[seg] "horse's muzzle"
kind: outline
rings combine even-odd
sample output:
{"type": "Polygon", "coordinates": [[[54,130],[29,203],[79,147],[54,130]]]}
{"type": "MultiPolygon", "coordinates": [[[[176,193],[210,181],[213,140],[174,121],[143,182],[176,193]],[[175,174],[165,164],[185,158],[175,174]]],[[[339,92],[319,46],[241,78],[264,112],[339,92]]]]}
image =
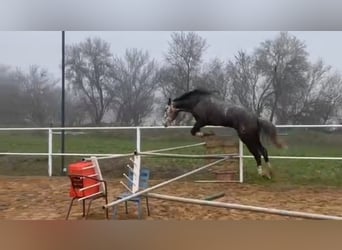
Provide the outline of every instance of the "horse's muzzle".
{"type": "Polygon", "coordinates": [[[162,125],[163,123],[164,127],[168,127],[171,123],[171,120],[167,113],[165,113],[163,121],[162,125]]]}

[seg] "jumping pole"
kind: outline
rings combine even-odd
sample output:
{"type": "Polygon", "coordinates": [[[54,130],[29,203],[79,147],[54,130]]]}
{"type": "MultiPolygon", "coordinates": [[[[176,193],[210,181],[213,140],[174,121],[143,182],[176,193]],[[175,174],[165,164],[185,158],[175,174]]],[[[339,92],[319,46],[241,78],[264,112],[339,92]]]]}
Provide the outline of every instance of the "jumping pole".
{"type": "Polygon", "coordinates": [[[210,167],[228,159],[230,159],[230,157],[225,157],[227,158],[220,159],[218,160],[203,166],[199,168],[193,170],[184,174],[171,179],[164,182],[160,183],[156,185],[137,192],[124,198],[114,201],[103,206],[104,209],[114,206],[120,203],[124,202],[133,198],[149,192],[153,190],[161,187],[178,180],[193,174],[202,170],[210,167]]]}
{"type": "Polygon", "coordinates": [[[151,156],[171,158],[190,158],[209,159],[221,159],[227,157],[230,159],[238,158],[239,156],[236,154],[216,154],[198,155],[194,155],[180,154],[162,153],[143,152],[140,152],[140,155],[147,156],[151,156]]]}
{"type": "Polygon", "coordinates": [[[197,199],[179,197],[167,195],[158,194],[154,193],[150,193],[146,196],[153,198],[185,203],[189,203],[208,206],[217,207],[222,207],[230,209],[246,210],[247,211],[266,213],[270,214],[274,214],[284,216],[312,219],[338,220],[342,220],[342,217],[336,216],[323,215],[314,213],[309,213],[293,211],[270,208],[267,208],[254,206],[237,204],[212,201],[197,199]]]}

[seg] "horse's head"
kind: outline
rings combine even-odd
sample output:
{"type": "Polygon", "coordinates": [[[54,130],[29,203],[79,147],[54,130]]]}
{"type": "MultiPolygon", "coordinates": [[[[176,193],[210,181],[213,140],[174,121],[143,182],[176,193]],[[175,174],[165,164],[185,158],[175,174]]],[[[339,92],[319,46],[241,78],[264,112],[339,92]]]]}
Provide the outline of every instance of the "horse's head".
{"type": "Polygon", "coordinates": [[[168,103],[165,109],[164,116],[163,126],[164,125],[166,127],[170,126],[174,120],[175,120],[177,116],[179,111],[180,111],[179,109],[175,108],[173,102],[172,103],[171,98],[169,98],[168,103]]]}

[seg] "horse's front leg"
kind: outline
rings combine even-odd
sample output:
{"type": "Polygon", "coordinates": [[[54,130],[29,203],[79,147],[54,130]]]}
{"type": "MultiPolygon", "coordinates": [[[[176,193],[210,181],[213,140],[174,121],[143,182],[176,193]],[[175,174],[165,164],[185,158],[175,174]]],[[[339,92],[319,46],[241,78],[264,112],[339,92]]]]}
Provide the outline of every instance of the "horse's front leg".
{"type": "Polygon", "coordinates": [[[197,121],[194,125],[192,129],[191,128],[191,133],[193,136],[197,136],[202,137],[205,135],[203,134],[205,133],[201,132],[201,129],[204,125],[201,123],[197,121]]]}
{"type": "Polygon", "coordinates": [[[213,135],[215,134],[212,132],[208,133],[200,131],[202,130],[200,129],[206,125],[202,123],[197,121],[194,125],[192,129],[191,128],[191,133],[193,136],[197,136],[201,137],[213,135]]]}

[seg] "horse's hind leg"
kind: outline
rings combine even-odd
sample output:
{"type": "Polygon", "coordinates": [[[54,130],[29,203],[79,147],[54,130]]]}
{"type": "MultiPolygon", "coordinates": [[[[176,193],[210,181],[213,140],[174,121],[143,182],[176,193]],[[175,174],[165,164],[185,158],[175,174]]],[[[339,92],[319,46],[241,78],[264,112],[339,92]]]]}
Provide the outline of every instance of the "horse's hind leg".
{"type": "Polygon", "coordinates": [[[257,164],[257,168],[258,174],[262,176],[263,174],[261,158],[261,155],[256,146],[257,145],[254,145],[250,147],[247,146],[249,150],[253,155],[255,159],[257,164]]]}
{"type": "Polygon", "coordinates": [[[247,147],[250,152],[254,157],[256,161],[257,165],[258,174],[262,176],[266,176],[267,178],[271,179],[271,176],[270,171],[266,171],[265,174],[262,168],[261,154],[262,156],[263,154],[264,159],[268,161],[268,155],[266,149],[262,146],[258,137],[254,135],[248,134],[239,134],[240,139],[242,140],[247,147]]]}
{"type": "Polygon", "coordinates": [[[265,161],[267,165],[268,169],[268,174],[269,176],[267,177],[271,178],[272,174],[273,174],[271,164],[270,164],[267,150],[261,143],[259,140],[259,149],[261,154],[262,154],[265,161]]]}
{"type": "Polygon", "coordinates": [[[247,147],[250,152],[254,157],[257,164],[257,166],[258,174],[261,175],[263,174],[262,170],[261,155],[257,144],[255,143],[253,143],[243,140],[244,139],[240,137],[247,147]]]}

